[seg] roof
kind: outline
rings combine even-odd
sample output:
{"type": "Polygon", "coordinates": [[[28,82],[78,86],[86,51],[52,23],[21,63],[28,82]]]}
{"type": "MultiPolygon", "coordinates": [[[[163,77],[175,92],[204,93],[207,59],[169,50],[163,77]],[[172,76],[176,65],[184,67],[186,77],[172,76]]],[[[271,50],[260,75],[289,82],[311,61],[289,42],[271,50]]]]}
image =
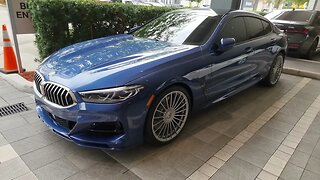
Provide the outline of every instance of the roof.
{"type": "Polygon", "coordinates": [[[189,8],[187,9],[180,9],[176,11],[180,11],[189,13],[193,13],[201,15],[211,16],[224,15],[230,13],[239,13],[251,15],[259,15],[255,13],[242,10],[213,10],[209,8],[189,8]]]}
{"type": "Polygon", "coordinates": [[[189,8],[185,9],[180,9],[175,11],[178,11],[190,13],[193,13],[201,15],[214,16],[218,15],[215,11],[209,8],[189,8]]]}

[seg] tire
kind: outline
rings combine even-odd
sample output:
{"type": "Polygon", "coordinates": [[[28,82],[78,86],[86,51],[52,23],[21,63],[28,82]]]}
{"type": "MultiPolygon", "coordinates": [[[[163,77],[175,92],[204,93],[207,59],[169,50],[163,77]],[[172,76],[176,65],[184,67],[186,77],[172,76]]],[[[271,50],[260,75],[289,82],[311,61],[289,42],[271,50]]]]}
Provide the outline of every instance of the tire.
{"type": "Polygon", "coordinates": [[[270,68],[269,72],[267,76],[262,82],[263,84],[269,86],[273,86],[277,84],[279,80],[283,69],[284,61],[284,56],[282,54],[278,54],[280,55],[277,55],[272,64],[270,68]]]}
{"type": "Polygon", "coordinates": [[[312,44],[306,56],[307,59],[312,60],[316,54],[317,52],[316,53],[318,42],[318,40],[315,40],[312,44]]]}
{"type": "Polygon", "coordinates": [[[171,142],[179,135],[183,128],[186,122],[190,112],[190,97],[188,92],[183,87],[177,86],[172,86],[164,91],[156,97],[154,101],[150,107],[147,117],[145,127],[145,139],[147,143],[155,145],[162,145],[171,142]]]}

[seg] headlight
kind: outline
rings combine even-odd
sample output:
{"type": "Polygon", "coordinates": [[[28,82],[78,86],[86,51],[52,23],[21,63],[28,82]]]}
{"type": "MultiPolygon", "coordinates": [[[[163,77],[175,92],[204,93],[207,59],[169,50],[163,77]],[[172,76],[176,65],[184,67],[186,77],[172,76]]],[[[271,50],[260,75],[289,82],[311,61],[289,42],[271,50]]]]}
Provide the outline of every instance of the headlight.
{"type": "Polygon", "coordinates": [[[115,103],[124,101],[138,94],[144,87],[140,85],[136,85],[132,86],[126,86],[114,88],[98,90],[89,91],[83,92],[79,92],[79,93],[84,101],[88,102],[99,103],[115,103]]]}

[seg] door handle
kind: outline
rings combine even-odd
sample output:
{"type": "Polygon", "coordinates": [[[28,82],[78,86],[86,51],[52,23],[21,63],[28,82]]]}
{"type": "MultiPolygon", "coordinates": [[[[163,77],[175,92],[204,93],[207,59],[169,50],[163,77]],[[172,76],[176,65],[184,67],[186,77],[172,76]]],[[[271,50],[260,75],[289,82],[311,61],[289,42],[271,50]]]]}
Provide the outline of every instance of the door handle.
{"type": "Polygon", "coordinates": [[[242,64],[246,62],[247,58],[246,56],[245,58],[244,58],[239,61],[238,60],[238,64],[242,64]]]}
{"type": "Polygon", "coordinates": [[[275,43],[277,39],[276,38],[272,38],[271,41],[273,43],[275,43]]]}
{"type": "Polygon", "coordinates": [[[254,49],[252,47],[249,47],[245,48],[245,53],[249,54],[250,53],[254,52],[254,49]]]}

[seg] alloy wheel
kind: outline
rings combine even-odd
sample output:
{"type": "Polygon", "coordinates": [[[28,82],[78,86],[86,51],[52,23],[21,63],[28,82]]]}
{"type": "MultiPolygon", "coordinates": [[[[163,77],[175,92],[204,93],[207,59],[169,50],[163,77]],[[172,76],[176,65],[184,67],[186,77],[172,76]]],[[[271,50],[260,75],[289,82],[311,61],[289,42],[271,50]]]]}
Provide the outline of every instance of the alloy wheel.
{"type": "Polygon", "coordinates": [[[282,56],[278,56],[275,62],[276,63],[273,63],[271,75],[270,79],[271,84],[276,84],[280,78],[282,72],[283,66],[284,61],[282,56]]]}
{"type": "Polygon", "coordinates": [[[163,142],[167,142],[175,138],[183,128],[188,116],[189,110],[189,102],[187,96],[183,92],[179,91],[172,91],[164,96],[159,102],[156,107],[152,117],[152,132],[154,136],[158,141],[163,142]]]}
{"type": "Polygon", "coordinates": [[[311,57],[309,58],[313,58],[317,53],[318,40],[317,42],[316,40],[312,46],[311,53],[311,57]]]}

